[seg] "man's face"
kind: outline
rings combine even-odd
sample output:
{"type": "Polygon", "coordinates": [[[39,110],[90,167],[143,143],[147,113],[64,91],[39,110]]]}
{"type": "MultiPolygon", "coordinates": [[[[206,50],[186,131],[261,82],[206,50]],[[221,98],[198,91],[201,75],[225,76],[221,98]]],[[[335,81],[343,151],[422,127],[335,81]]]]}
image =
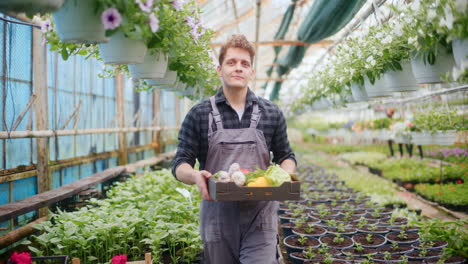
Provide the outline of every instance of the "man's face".
{"type": "Polygon", "coordinates": [[[233,88],[242,89],[247,87],[248,83],[254,75],[254,71],[252,67],[251,59],[248,51],[243,49],[237,48],[228,48],[222,65],[218,66],[217,69],[218,74],[222,79],[224,87],[229,88],[233,88]]]}

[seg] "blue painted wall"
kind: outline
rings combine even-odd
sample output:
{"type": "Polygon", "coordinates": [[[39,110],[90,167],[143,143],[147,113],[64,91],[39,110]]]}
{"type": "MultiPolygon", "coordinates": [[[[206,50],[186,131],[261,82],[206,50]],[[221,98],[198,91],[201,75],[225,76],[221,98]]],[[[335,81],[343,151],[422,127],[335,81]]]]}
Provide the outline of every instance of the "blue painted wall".
{"type": "MultiPolygon", "coordinates": [[[[47,51],[48,113],[49,129],[62,129],[66,120],[81,100],[77,129],[101,128],[116,128],[115,117],[116,111],[115,82],[114,78],[104,79],[97,76],[103,70],[103,63],[93,58],[86,60],[81,56],[72,56],[66,62],[55,52],[47,51]]],[[[15,121],[28,102],[34,90],[32,86],[32,30],[30,26],[0,21],[0,81],[5,75],[6,83],[0,82],[0,108],[5,115],[0,115],[1,130],[10,130],[15,121]],[[6,71],[2,71],[6,60],[6,71]]],[[[118,134],[106,134],[53,137],[49,140],[50,162],[118,149],[118,134]]],[[[36,146],[36,139],[0,139],[0,169],[16,168],[21,165],[29,165],[37,163],[36,146]]],[[[111,167],[118,166],[118,157],[112,157],[107,159],[51,171],[51,187],[57,188],[111,167]]],[[[127,126],[133,126],[132,121],[136,111],[141,110],[140,119],[141,126],[151,126],[153,119],[152,94],[144,92],[140,93],[134,91],[131,78],[127,78],[125,84],[125,110],[127,126]]],[[[37,177],[32,177],[0,184],[0,205],[25,198],[37,194],[37,177]]],[[[172,92],[162,92],[160,99],[161,111],[161,125],[175,126],[175,98],[172,92]]],[[[152,140],[152,132],[127,133],[127,146],[131,147],[150,144],[152,140]]],[[[17,128],[16,131],[36,130],[34,111],[29,111],[17,128]]],[[[36,212],[32,212],[14,219],[12,226],[9,221],[0,223],[0,227],[16,228],[26,223],[36,216],[36,212]]],[[[154,150],[146,150],[139,153],[128,153],[129,163],[152,157],[156,154],[154,150]]],[[[74,120],[73,118],[64,129],[74,129],[74,120]]],[[[0,230],[0,235],[6,232],[0,230]]]]}

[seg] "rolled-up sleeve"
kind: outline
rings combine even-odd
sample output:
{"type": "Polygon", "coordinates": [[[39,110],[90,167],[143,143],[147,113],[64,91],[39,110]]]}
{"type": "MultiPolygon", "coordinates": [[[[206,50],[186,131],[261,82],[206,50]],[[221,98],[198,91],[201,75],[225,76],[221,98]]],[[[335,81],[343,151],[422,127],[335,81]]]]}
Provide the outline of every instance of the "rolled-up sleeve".
{"type": "Polygon", "coordinates": [[[198,119],[199,115],[198,116],[197,112],[200,107],[194,106],[187,114],[182,124],[178,137],[178,146],[176,154],[173,163],[172,172],[174,176],[177,176],[175,172],[178,166],[184,163],[188,163],[193,167],[195,164],[197,156],[199,152],[200,144],[199,140],[198,140],[200,132],[200,124],[198,119]]]}
{"type": "Polygon", "coordinates": [[[278,107],[278,120],[276,128],[273,135],[272,142],[273,162],[277,164],[281,164],[284,160],[289,159],[293,160],[297,164],[296,160],[295,155],[290,146],[287,134],[287,126],[285,118],[281,110],[278,107]]]}

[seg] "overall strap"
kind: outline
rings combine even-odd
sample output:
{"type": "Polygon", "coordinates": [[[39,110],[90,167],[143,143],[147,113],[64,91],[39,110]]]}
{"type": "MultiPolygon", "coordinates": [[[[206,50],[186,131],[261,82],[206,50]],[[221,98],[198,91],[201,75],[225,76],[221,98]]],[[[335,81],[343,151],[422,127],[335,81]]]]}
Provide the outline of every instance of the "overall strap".
{"type": "Polygon", "coordinates": [[[213,96],[210,97],[210,101],[212,108],[212,110],[209,115],[209,124],[208,131],[209,129],[209,134],[213,133],[212,128],[212,121],[214,118],[216,125],[218,131],[223,129],[222,120],[221,121],[221,116],[215,102],[215,97],[213,96]]]}
{"type": "Polygon", "coordinates": [[[258,103],[253,102],[253,109],[252,113],[251,118],[250,128],[256,128],[258,124],[260,117],[259,108],[258,103]]]}

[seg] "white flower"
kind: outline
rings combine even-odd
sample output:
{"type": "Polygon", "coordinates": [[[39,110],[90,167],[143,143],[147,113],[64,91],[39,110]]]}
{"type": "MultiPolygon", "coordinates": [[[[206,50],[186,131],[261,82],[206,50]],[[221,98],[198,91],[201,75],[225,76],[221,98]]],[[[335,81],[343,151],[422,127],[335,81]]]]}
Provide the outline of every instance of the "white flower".
{"type": "Polygon", "coordinates": [[[380,32],[379,32],[374,36],[378,39],[381,39],[383,36],[384,35],[380,32]]]}
{"type": "Polygon", "coordinates": [[[456,0],[455,3],[455,7],[457,11],[461,13],[465,13],[468,5],[468,1],[466,0],[456,0]]]}
{"type": "Polygon", "coordinates": [[[403,35],[404,31],[403,33],[403,26],[402,24],[397,22],[397,23],[394,24],[393,32],[397,37],[398,35],[398,37],[403,35]]]}
{"type": "Polygon", "coordinates": [[[447,28],[451,30],[452,28],[453,30],[454,17],[451,9],[447,4],[444,9],[445,16],[445,20],[447,28]]]}
{"type": "Polygon", "coordinates": [[[391,35],[387,35],[381,42],[384,44],[388,44],[392,42],[392,38],[393,39],[391,35]]]}
{"type": "Polygon", "coordinates": [[[408,44],[415,46],[419,45],[418,44],[417,39],[417,37],[410,37],[408,40],[408,44]]]}
{"type": "Polygon", "coordinates": [[[420,8],[420,0],[415,0],[411,5],[410,7],[412,11],[417,12],[420,8]]]}
{"type": "Polygon", "coordinates": [[[431,21],[435,18],[436,18],[437,15],[435,10],[434,9],[430,9],[428,12],[427,17],[429,21],[431,21]]]}

